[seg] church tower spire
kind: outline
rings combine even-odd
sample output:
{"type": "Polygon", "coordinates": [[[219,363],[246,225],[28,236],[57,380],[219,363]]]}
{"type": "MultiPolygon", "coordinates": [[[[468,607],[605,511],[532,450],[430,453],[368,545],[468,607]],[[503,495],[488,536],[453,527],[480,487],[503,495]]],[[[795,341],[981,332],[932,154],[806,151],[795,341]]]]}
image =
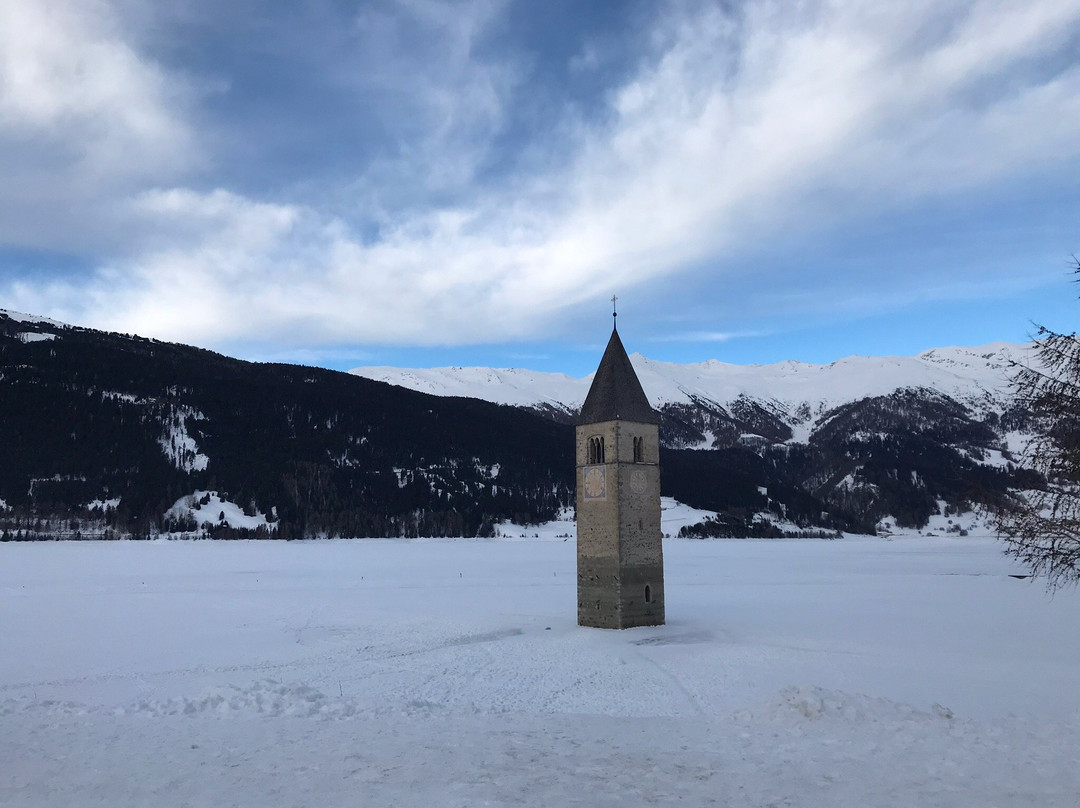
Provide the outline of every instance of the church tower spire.
{"type": "Polygon", "coordinates": [[[662,542],[660,521],[659,418],[650,405],[615,326],[577,420],[576,435],[577,500],[578,623],[583,626],[617,629],[665,623],[662,542]]]}

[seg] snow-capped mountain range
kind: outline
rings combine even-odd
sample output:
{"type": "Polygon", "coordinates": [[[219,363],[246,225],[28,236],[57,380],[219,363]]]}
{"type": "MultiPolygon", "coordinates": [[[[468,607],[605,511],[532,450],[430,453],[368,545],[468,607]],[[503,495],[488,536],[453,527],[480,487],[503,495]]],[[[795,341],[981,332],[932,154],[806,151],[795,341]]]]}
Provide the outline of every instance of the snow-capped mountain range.
{"type": "MultiPolygon", "coordinates": [[[[670,405],[703,405],[728,410],[738,401],[755,403],[791,427],[793,440],[804,442],[827,414],[843,405],[868,398],[887,396],[904,389],[935,391],[970,408],[977,415],[1005,411],[1011,399],[1009,380],[1013,366],[1031,362],[1031,345],[999,342],[982,346],[933,348],[916,356],[863,357],[854,355],[824,365],[790,361],[761,365],[735,365],[713,360],[685,365],[653,360],[636,353],[630,359],[653,406],[662,411],[670,405]]],[[[564,374],[518,369],[499,369],[480,367],[449,367],[414,369],[371,366],[352,369],[353,374],[434,395],[477,398],[493,402],[572,415],[581,407],[591,383],[593,374],[578,379],[564,374]]]]}
{"type": "MultiPolygon", "coordinates": [[[[848,357],[823,365],[789,361],[766,365],[735,365],[713,360],[694,364],[663,363],[635,354],[630,358],[645,391],[660,416],[660,437],[666,449],[664,480],[687,503],[716,510],[721,516],[694,529],[696,535],[752,535],[762,517],[775,526],[793,520],[800,528],[845,523],[860,531],[933,526],[952,533],[975,528],[976,514],[1008,506],[1010,493],[1035,483],[1018,464],[1034,428],[1029,415],[1015,400],[1009,381],[1017,366],[1034,362],[1033,345],[1000,342],[982,346],[936,348],[911,357],[848,357]],[[757,511],[748,520],[738,514],[757,511]]],[[[405,369],[362,366],[353,374],[438,396],[477,398],[536,411],[565,423],[574,419],[593,379],[516,369],[462,368],[405,369]]]]}

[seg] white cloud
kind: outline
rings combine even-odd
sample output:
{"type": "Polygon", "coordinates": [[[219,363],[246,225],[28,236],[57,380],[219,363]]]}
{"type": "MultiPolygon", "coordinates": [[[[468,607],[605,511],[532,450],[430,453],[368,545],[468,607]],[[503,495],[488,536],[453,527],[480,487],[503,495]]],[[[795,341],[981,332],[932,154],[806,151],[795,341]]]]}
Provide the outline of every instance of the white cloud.
{"type": "Polygon", "coordinates": [[[0,124],[6,132],[50,135],[67,126],[80,126],[85,157],[111,171],[145,151],[174,152],[182,148],[188,134],[167,109],[168,89],[160,70],[141,59],[123,39],[107,5],[89,0],[74,3],[34,0],[6,0],[0,8],[0,73],[5,78],[0,87],[0,124]]]}
{"type": "Polygon", "coordinates": [[[685,331],[669,333],[651,338],[652,342],[708,342],[721,343],[736,339],[753,337],[766,336],[769,332],[754,331],[724,332],[720,331],[685,331]]]}
{"type": "MultiPolygon", "coordinates": [[[[364,222],[307,206],[259,202],[225,190],[203,193],[179,188],[142,193],[123,220],[140,236],[140,251],[115,262],[84,287],[22,285],[9,289],[12,306],[122,330],[211,344],[240,338],[297,344],[360,342],[460,343],[528,336],[576,303],[670,274],[791,226],[808,227],[910,199],[979,188],[1080,157],[1080,70],[1063,49],[1080,34],[1080,2],[1069,0],[883,3],[857,0],[800,4],[749,2],[738,19],[714,5],[697,4],[666,19],[634,79],[611,93],[609,114],[593,128],[551,127],[566,139],[567,158],[549,174],[516,177],[511,191],[477,191],[474,198],[448,206],[385,207],[378,241],[360,237],[364,222]]],[[[512,82],[500,67],[477,63],[471,47],[494,6],[476,5],[459,28],[440,3],[416,2],[409,7],[429,24],[450,32],[441,64],[451,81],[428,73],[407,85],[431,120],[414,153],[419,168],[396,164],[377,176],[388,182],[413,177],[428,192],[468,186],[499,124],[512,82]]]]}
{"type": "MultiPolygon", "coordinates": [[[[101,0],[4,0],[0,5],[0,176],[0,239],[10,244],[58,248],[71,231],[90,231],[84,219],[103,229],[114,226],[107,211],[121,193],[144,184],[174,177],[197,159],[193,135],[177,109],[184,103],[183,85],[133,49],[113,9],[101,0]]],[[[89,240],[116,243],[114,236],[89,240]]]]}

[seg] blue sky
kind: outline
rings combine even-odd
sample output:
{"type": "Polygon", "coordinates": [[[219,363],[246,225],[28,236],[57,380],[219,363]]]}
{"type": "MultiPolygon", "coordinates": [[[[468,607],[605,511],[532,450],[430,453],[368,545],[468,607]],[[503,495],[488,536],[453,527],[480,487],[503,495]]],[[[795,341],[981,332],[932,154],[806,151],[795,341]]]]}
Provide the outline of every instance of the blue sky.
{"type": "Polygon", "coordinates": [[[0,13],[0,306],[73,323],[191,343],[251,359],[301,362],[343,369],[363,364],[524,366],[582,375],[592,369],[610,326],[610,296],[620,297],[620,330],[629,349],[670,361],[827,361],[850,354],[914,353],[934,346],[1025,339],[1035,321],[1072,331],[1080,305],[1069,275],[1069,257],[1080,252],[1080,0],[953,0],[790,2],[609,2],[497,0],[294,3],[120,0],[6,0],[0,13]]]}

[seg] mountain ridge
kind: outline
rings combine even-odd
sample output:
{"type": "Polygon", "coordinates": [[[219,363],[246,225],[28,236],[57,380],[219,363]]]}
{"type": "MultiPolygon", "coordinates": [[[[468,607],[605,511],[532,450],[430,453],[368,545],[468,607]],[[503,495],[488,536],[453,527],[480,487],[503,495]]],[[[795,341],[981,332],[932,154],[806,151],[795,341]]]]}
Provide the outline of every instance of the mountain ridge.
{"type": "MultiPolygon", "coordinates": [[[[491,536],[499,523],[533,524],[563,515],[573,502],[573,413],[589,383],[559,374],[538,376],[526,371],[468,370],[459,391],[493,387],[532,403],[509,406],[475,398],[437,396],[346,373],[312,367],[244,362],[204,349],[57,323],[46,318],[0,312],[0,523],[0,538],[203,536],[215,538],[308,538],[322,536],[491,536]]],[[[1007,507],[1016,492],[1040,483],[1015,463],[1032,426],[1029,415],[1010,399],[1002,371],[1024,346],[985,346],[981,349],[936,349],[914,358],[848,359],[822,366],[786,362],[761,371],[717,362],[685,367],[636,357],[645,392],[659,398],[663,495],[716,516],[686,527],[686,536],[765,537],[877,532],[937,525],[955,533],[971,527],[971,510],[1007,507]]]]}
{"type": "MultiPolygon", "coordinates": [[[[954,346],[929,349],[914,356],[867,357],[854,355],[821,365],[788,360],[776,363],[739,365],[713,359],[695,363],[672,363],[649,359],[636,352],[629,356],[652,406],[662,411],[670,405],[709,405],[724,409],[741,400],[754,402],[781,418],[793,431],[793,440],[805,444],[817,423],[815,419],[836,408],[862,399],[885,396],[907,388],[934,390],[984,413],[1005,413],[1013,403],[1007,374],[1014,363],[1026,363],[1032,360],[1031,344],[1000,342],[979,346],[954,346]]],[[[488,401],[572,416],[581,406],[594,374],[578,378],[563,374],[515,368],[462,367],[406,368],[363,366],[348,371],[352,374],[439,396],[480,398],[488,401]]]]}

